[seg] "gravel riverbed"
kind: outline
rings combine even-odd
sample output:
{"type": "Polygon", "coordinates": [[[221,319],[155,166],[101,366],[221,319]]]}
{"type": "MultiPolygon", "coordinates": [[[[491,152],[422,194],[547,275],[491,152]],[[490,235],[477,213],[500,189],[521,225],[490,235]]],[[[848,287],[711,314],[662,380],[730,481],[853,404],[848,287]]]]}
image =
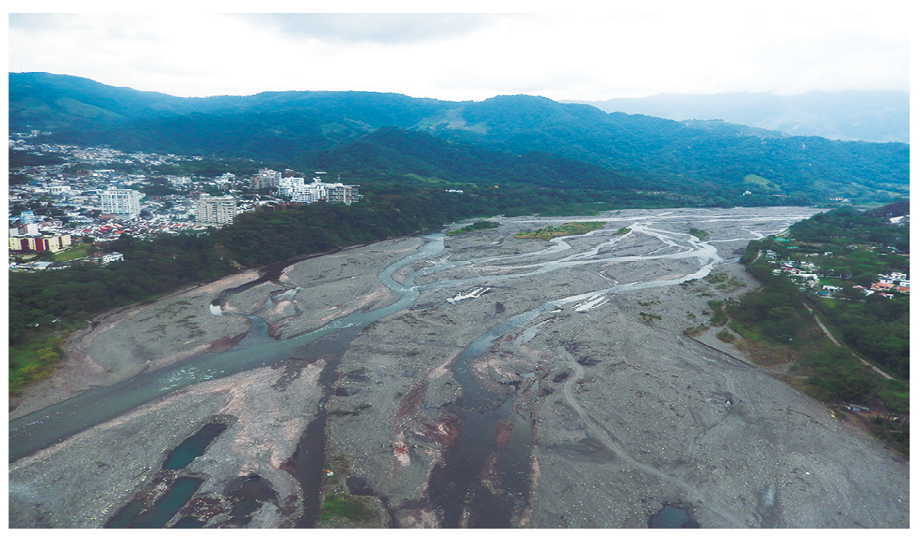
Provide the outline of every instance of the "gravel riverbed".
{"type": "MultiPolygon", "coordinates": [[[[360,497],[379,514],[361,526],[425,527],[438,525],[438,510],[428,501],[428,479],[459,431],[448,406],[463,398],[450,364],[472,342],[510,317],[548,307],[498,338],[469,368],[481,385],[516,400],[516,414],[530,422],[532,438],[530,488],[512,523],[519,527],[642,528],[665,503],[681,507],[703,528],[909,527],[909,466],[903,459],[745,357],[745,352],[716,338],[719,327],[689,338],[683,331],[708,321],[709,301],[739,296],[756,285],[735,260],[750,239],[777,232],[817,210],[804,208],[725,209],[624,210],[586,218],[501,218],[499,228],[445,238],[443,252],[410,264],[393,275],[399,283],[414,271],[420,297],[408,308],[373,322],[358,333],[342,357],[333,394],[327,400],[327,456],[336,466],[330,485],[341,485],[340,475],[362,478],[379,497],[360,497]],[[514,239],[514,233],[575,221],[606,220],[606,227],[588,235],[552,241],[514,239]],[[719,279],[679,282],[708,263],[719,279]],[[703,241],[689,235],[691,227],[708,233],[703,241]],[[632,227],[630,234],[613,234],[622,227],[632,227]]],[[[142,491],[152,502],[172,477],[161,470],[165,455],[206,423],[220,418],[229,428],[180,474],[204,480],[193,501],[169,523],[188,515],[203,520],[208,527],[290,528],[300,518],[303,493],[287,469],[301,433],[318,412],[323,391],[317,379],[325,361],[293,351],[284,362],[189,386],[10,464],[10,527],[99,527],[142,491]],[[242,525],[231,520],[231,487],[252,475],[263,479],[272,492],[242,525]]],[[[257,277],[252,271],[112,314],[70,339],[60,372],[10,403],[12,420],[95,387],[106,386],[209,350],[232,347],[249,328],[248,314],[264,318],[274,339],[289,339],[343,316],[391,304],[398,296],[379,282],[377,272],[416,251],[426,240],[407,236],[301,261],[285,270],[280,280],[259,285],[226,300],[220,317],[209,306],[220,291],[257,277]]],[[[482,483],[495,492],[503,489],[501,476],[483,474],[482,483]]]]}

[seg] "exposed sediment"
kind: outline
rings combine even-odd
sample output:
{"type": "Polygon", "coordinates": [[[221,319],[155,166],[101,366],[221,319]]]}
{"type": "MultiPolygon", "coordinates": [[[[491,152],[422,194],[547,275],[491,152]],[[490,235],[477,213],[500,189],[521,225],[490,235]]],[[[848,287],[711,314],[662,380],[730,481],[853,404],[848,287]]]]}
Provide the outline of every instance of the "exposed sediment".
{"type": "MultiPolygon", "coordinates": [[[[511,399],[510,416],[496,422],[486,438],[499,448],[531,440],[527,486],[510,527],[644,527],[665,503],[685,510],[702,527],[906,527],[909,523],[908,465],[896,455],[828,413],[827,408],[743,359],[745,353],[715,338],[716,328],[691,338],[682,332],[706,321],[707,300],[739,296],[756,285],[734,259],[749,240],[812,214],[814,209],[752,209],[632,210],[606,214],[607,227],[586,236],[545,241],[512,239],[514,233],[574,219],[504,218],[500,227],[445,239],[445,251],[407,265],[393,275],[400,284],[414,271],[420,297],[411,306],[364,327],[344,353],[327,403],[328,455],[376,494],[358,497],[379,510],[379,518],[362,526],[438,527],[443,513],[431,500],[428,481],[461,433],[465,397],[454,360],[486,332],[515,316],[528,315],[489,342],[483,354],[470,362],[469,375],[497,401],[511,399]],[[678,284],[706,264],[726,278],[717,285],[701,279],[678,284]],[[687,233],[692,226],[710,234],[702,244],[687,233]],[[633,227],[631,234],[613,235],[621,227],[633,227]]],[[[302,492],[286,468],[303,429],[315,417],[322,394],[317,378],[325,360],[292,353],[283,363],[193,385],[10,464],[10,525],[16,527],[98,527],[155,479],[166,453],[214,417],[232,418],[227,430],[182,473],[206,479],[185,514],[201,517],[208,526],[284,527],[297,522],[302,492]],[[272,488],[246,525],[234,525],[229,519],[231,488],[254,474],[272,488]]],[[[13,412],[19,416],[96,384],[106,385],[144,369],[164,365],[219,341],[227,346],[250,325],[243,314],[262,316],[279,339],[299,335],[340,316],[386,305],[397,297],[377,279],[377,272],[415,251],[424,240],[406,237],[318,257],[290,266],[277,282],[264,283],[227,299],[222,317],[210,315],[209,304],[220,290],[240,284],[239,276],[207,289],[196,289],[104,319],[94,331],[70,341],[61,373],[19,399],[13,412]],[[206,334],[188,337],[192,321],[206,334]]],[[[504,495],[511,484],[496,453],[474,475],[485,494],[504,495]]]]}

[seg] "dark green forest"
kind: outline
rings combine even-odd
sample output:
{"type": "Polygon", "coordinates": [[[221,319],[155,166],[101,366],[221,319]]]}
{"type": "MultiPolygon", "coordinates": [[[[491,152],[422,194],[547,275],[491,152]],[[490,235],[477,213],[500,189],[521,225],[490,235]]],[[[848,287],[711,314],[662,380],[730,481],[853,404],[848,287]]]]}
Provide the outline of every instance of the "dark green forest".
{"type": "MultiPolygon", "coordinates": [[[[31,142],[103,145],[123,150],[198,155],[206,158],[143,173],[217,175],[229,170],[250,175],[260,163],[282,163],[300,170],[333,170],[360,186],[365,199],[352,205],[316,204],[240,215],[232,225],[203,234],[119,239],[103,248],[124,253],[125,261],[102,267],[84,263],[52,272],[10,273],[11,388],[47,374],[60,354],[60,337],[100,313],[211,280],[238,270],[443,226],[452,221],[503,214],[586,215],[617,208],[712,207],[828,204],[848,198],[853,203],[890,203],[909,195],[909,146],[797,137],[716,121],[676,122],[647,116],[607,113],[586,105],[564,104],[533,96],[500,96],[479,102],[448,102],[369,92],[271,92],[250,96],[183,98],[107,86],[74,76],[10,73],[10,131],[49,131],[31,142]]],[[[874,213],[840,208],[793,226],[789,243],[770,238],[751,244],[749,254],[771,249],[785,258],[807,253],[848,295],[831,299],[812,298],[769,273],[761,260],[749,260],[749,270],[764,283],[763,289],[725,307],[739,331],[767,343],[799,345],[810,320],[801,307],[807,301],[853,350],[906,381],[909,376],[908,311],[906,298],[861,298],[850,284],[869,285],[877,273],[908,270],[908,229],[885,223],[898,209],[890,205],[874,213]]],[[[809,372],[805,387],[823,399],[881,399],[890,410],[905,409],[905,392],[893,382],[865,378],[862,365],[843,362],[844,353],[832,349],[810,352],[800,365],[809,372]]],[[[60,162],[60,157],[11,153],[10,166],[60,162]]],[[[21,174],[10,181],[29,181],[21,174]]]]}
{"type": "Polygon", "coordinates": [[[832,210],[792,225],[786,238],[767,237],[750,243],[742,260],[748,271],[762,284],[759,289],[727,304],[725,311],[730,318],[730,327],[743,336],[768,363],[777,357],[793,361],[789,381],[821,400],[830,403],[865,403],[888,411],[889,418],[879,417],[874,422],[879,435],[906,452],[910,435],[901,424],[890,419],[909,413],[910,344],[909,295],[898,293],[889,298],[876,294],[867,296],[853,285],[868,286],[877,281],[880,273],[909,272],[909,256],[894,245],[909,249],[909,227],[888,222],[888,216],[909,213],[905,202],[866,212],[845,208],[832,210]],[[776,260],[811,260],[843,288],[836,297],[824,297],[806,292],[784,274],[773,274],[777,266],[763,255],[769,250],[776,254],[776,260]],[[813,316],[803,304],[812,308],[844,347],[834,346],[817,331],[813,316]],[[896,378],[886,380],[860,362],[858,357],[868,360],[896,378]]]}
{"type": "Polygon", "coordinates": [[[477,102],[451,102],[372,92],[268,92],[256,95],[184,98],[103,85],[87,79],[43,73],[10,73],[10,129],[14,132],[35,129],[47,131],[37,142],[102,145],[125,150],[290,163],[308,170],[312,167],[334,168],[348,174],[370,170],[469,180],[485,179],[551,185],[576,182],[583,188],[662,191],[714,200],[720,205],[790,205],[848,198],[852,203],[886,203],[908,196],[909,145],[830,140],[818,137],[800,137],[717,121],[674,121],[640,115],[604,112],[590,105],[566,104],[535,96],[499,96],[477,102]]]}

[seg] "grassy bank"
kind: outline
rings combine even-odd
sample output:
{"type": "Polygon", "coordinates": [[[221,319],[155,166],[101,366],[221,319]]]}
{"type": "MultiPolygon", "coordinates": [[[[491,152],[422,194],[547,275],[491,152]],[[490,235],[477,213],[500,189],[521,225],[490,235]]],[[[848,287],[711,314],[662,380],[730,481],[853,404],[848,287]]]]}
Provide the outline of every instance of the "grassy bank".
{"type": "Polygon", "coordinates": [[[570,222],[557,227],[547,227],[533,231],[515,234],[514,237],[520,239],[534,239],[549,240],[555,237],[586,234],[591,231],[605,227],[605,222],[570,222]]]}
{"type": "Polygon", "coordinates": [[[27,385],[46,378],[53,374],[63,354],[63,346],[65,335],[57,333],[53,335],[47,335],[43,339],[9,348],[9,394],[13,396],[18,395],[27,385]]]}

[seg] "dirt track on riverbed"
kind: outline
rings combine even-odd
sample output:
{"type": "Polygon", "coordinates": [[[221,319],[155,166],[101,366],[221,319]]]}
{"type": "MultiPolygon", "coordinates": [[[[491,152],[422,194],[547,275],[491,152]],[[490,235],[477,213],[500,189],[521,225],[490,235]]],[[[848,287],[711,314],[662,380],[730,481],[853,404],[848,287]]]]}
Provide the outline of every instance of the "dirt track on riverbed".
{"type": "MultiPolygon", "coordinates": [[[[409,308],[371,324],[355,338],[339,365],[339,392],[329,399],[328,456],[337,456],[387,500],[399,526],[436,525],[438,511],[427,503],[427,479],[456,434],[456,419],[444,412],[461,395],[448,363],[487,329],[510,317],[559,299],[629,283],[662,283],[698,271],[701,260],[671,256],[688,250],[690,227],[704,230],[720,258],[711,271],[721,279],[625,290],[562,304],[496,340],[488,354],[470,366],[482,383],[510,396],[525,380],[536,389],[520,403],[533,431],[531,490],[514,523],[526,527],[646,527],[648,517],[668,502],[686,508],[702,527],[906,527],[908,523],[908,465],[879,443],[841,424],[825,407],[743,360],[743,352],[715,338],[716,328],[691,339],[683,331],[707,321],[708,301],[742,294],[755,285],[733,259],[752,237],[777,231],[786,222],[775,215],[808,216],[809,209],[632,210],[610,215],[606,232],[568,240],[572,248],[548,253],[549,242],[513,239],[513,233],[571,220],[503,219],[501,228],[448,238],[437,260],[419,260],[394,278],[419,269],[420,298],[409,308]],[[598,252],[559,267],[545,264],[593,248],[598,252]],[[637,223],[653,231],[614,237],[611,232],[637,223]]],[[[269,481],[279,496],[256,513],[249,527],[288,527],[297,517],[298,488],[282,469],[293,451],[293,436],[314,417],[319,363],[308,366],[293,358],[282,366],[260,369],[196,385],[11,464],[11,527],[98,527],[154,477],[166,452],[215,415],[233,416],[232,427],[195,464],[193,473],[208,479],[199,492],[218,500],[230,480],[255,473],[269,481]]],[[[231,282],[192,291],[114,316],[96,327],[94,340],[72,340],[62,373],[14,403],[16,416],[97,384],[104,385],[241,333],[249,324],[243,317],[212,317],[207,307],[217,291],[240,283],[231,282]],[[186,338],[190,320],[205,334],[186,338]]],[[[226,312],[262,315],[280,338],[300,334],[344,314],[383,305],[396,298],[376,280],[376,271],[416,250],[422,240],[407,237],[304,261],[288,269],[279,283],[262,285],[227,300],[226,312]]],[[[501,477],[483,478],[491,490],[502,490],[501,477]]],[[[227,516],[218,512],[208,526],[227,525],[227,516]]]]}

